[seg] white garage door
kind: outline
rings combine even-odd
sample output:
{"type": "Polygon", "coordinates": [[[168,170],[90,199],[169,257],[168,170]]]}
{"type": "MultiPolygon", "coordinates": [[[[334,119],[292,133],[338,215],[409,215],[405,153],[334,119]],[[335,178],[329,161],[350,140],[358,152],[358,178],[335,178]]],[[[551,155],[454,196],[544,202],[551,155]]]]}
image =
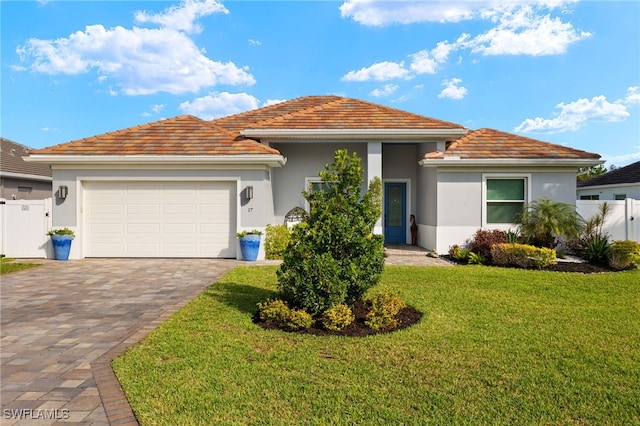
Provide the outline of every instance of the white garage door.
{"type": "Polygon", "coordinates": [[[235,182],[85,182],[85,257],[219,257],[236,258],[235,222],[236,212],[235,182]]]}

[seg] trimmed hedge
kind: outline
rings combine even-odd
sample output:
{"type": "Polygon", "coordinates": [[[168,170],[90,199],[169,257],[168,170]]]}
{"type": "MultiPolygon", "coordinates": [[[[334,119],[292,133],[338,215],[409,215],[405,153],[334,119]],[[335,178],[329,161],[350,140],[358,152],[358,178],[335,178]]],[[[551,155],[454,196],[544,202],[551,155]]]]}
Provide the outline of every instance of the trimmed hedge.
{"type": "Polygon", "coordinates": [[[557,263],[555,250],[546,248],[539,248],[531,245],[512,243],[493,244],[491,252],[493,263],[500,266],[513,265],[525,268],[533,268],[540,269],[557,263]]]}

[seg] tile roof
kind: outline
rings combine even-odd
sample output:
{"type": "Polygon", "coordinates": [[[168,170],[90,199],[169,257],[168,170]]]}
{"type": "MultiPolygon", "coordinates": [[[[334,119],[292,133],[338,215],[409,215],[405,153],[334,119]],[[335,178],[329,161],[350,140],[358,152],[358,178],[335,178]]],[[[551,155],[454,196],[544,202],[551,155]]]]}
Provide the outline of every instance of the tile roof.
{"type": "Polygon", "coordinates": [[[437,159],[451,157],[458,157],[462,159],[568,159],[599,159],[600,155],[559,145],[487,128],[483,128],[472,132],[448,144],[445,152],[430,152],[425,155],[425,159],[437,159]]]}
{"type": "Polygon", "coordinates": [[[280,155],[278,151],[252,140],[241,138],[237,133],[231,132],[211,122],[205,121],[190,115],[184,115],[70,142],[42,149],[31,151],[34,154],[89,155],[234,155],[263,154],[280,155]]]}
{"type": "Polygon", "coordinates": [[[246,129],[308,129],[312,130],[333,129],[465,129],[462,125],[427,117],[356,99],[333,96],[307,96],[256,110],[214,120],[215,123],[231,130],[238,131],[246,129]]]}
{"type": "Polygon", "coordinates": [[[52,173],[50,167],[45,164],[41,164],[26,162],[23,159],[24,156],[28,156],[32,150],[30,147],[25,146],[4,138],[1,138],[0,149],[0,172],[31,175],[38,176],[51,177],[52,173]]]}
{"type": "Polygon", "coordinates": [[[613,170],[585,181],[578,182],[578,187],[581,188],[593,186],[629,184],[640,184],[640,160],[638,162],[619,168],[613,170]]]}

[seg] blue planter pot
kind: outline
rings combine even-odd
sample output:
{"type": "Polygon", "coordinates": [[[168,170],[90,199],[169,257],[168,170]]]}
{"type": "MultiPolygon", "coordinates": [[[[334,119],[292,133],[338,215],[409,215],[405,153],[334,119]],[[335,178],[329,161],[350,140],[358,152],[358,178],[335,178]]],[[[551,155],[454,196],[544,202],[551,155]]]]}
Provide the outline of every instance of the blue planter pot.
{"type": "Polygon", "coordinates": [[[245,236],[240,239],[240,247],[242,256],[244,260],[250,261],[254,261],[257,259],[261,240],[261,236],[256,234],[250,234],[245,236]]]}
{"type": "Polygon", "coordinates": [[[74,236],[68,235],[51,235],[54,251],[54,256],[55,260],[68,260],[71,244],[74,236]]]}

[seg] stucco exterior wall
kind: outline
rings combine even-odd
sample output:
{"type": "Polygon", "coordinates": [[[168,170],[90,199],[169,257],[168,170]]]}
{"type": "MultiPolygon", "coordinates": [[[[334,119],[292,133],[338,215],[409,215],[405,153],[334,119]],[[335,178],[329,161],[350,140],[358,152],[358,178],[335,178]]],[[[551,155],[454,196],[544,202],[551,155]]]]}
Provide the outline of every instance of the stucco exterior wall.
{"type": "MultiPolygon", "coordinates": [[[[284,167],[272,169],[271,177],[272,179],[274,212],[272,224],[283,224],[286,213],[296,206],[307,210],[306,202],[301,192],[305,189],[305,178],[319,176],[319,172],[323,170],[325,165],[332,162],[335,151],[341,149],[347,149],[351,155],[354,151],[361,158],[364,176],[367,176],[367,143],[341,143],[329,142],[293,143],[288,142],[284,143],[270,143],[270,146],[280,151],[283,156],[287,158],[287,162],[284,167]]],[[[361,190],[365,191],[368,183],[364,182],[361,190]]]]}
{"type": "Polygon", "coordinates": [[[435,226],[429,226],[424,230],[430,234],[435,233],[435,246],[432,237],[425,241],[430,249],[434,249],[439,253],[446,253],[451,245],[455,244],[464,245],[473,235],[477,229],[483,228],[508,230],[512,225],[488,225],[484,222],[483,215],[484,205],[483,194],[484,178],[488,177],[513,176],[519,176],[527,178],[527,202],[542,198],[550,198],[560,202],[575,204],[576,171],[571,168],[556,171],[550,168],[535,168],[530,167],[521,169],[511,168],[491,168],[466,170],[462,169],[446,169],[426,168],[437,170],[437,214],[437,222],[435,226]]]}
{"type": "Polygon", "coordinates": [[[630,198],[640,200],[640,183],[638,184],[616,185],[588,188],[578,188],[577,193],[578,199],[582,196],[589,196],[598,195],[600,200],[608,201],[611,200],[615,200],[615,195],[623,195],[627,198],[630,198]]]}
{"type": "Polygon", "coordinates": [[[0,178],[0,198],[11,200],[11,199],[26,200],[40,200],[52,197],[52,185],[51,181],[47,181],[15,178],[2,176],[0,178]],[[31,190],[27,192],[19,190],[22,188],[30,188],[31,190]]]}

